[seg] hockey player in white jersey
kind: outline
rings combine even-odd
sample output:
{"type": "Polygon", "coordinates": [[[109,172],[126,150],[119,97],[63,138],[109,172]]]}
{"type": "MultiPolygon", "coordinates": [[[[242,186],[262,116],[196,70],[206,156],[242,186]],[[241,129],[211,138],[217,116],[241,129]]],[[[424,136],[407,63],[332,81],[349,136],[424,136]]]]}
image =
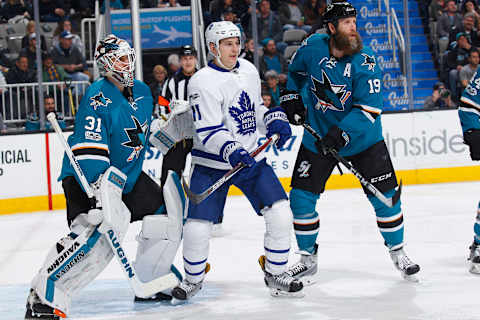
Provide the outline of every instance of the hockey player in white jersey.
{"type": "MultiPolygon", "coordinates": [[[[100,205],[93,209],[79,179],[68,158],[65,156],[60,177],[65,194],[67,207],[67,219],[70,233],[61,239],[51,248],[43,265],[34,277],[28,298],[25,319],[59,319],[67,316],[72,297],[104,270],[114,255],[105,232],[114,229],[121,243],[131,221],[142,221],[141,231],[137,237],[138,247],[134,268],[137,273],[130,276],[137,276],[142,282],[148,282],[171,272],[173,260],[181,240],[184,196],[178,177],[175,173],[171,172],[162,188],[141,170],[148,146],[149,130],[153,109],[153,101],[149,88],[142,82],[133,79],[135,52],[125,40],[110,35],[101,41],[96,49],[95,59],[104,78],[100,78],[91,85],[82,99],[75,121],[75,131],[67,140],[88,182],[95,191],[95,196],[100,205]]],[[[156,301],[164,299],[171,299],[170,292],[160,293],[139,300],[156,301]]]]}
{"type": "Polygon", "coordinates": [[[172,295],[179,300],[189,299],[201,289],[209,252],[209,241],[212,224],[223,212],[229,186],[233,184],[240,188],[247,197],[257,214],[264,216],[266,227],[264,242],[266,262],[263,267],[266,285],[272,290],[272,294],[284,294],[289,295],[302,290],[303,284],[286,273],[289,252],[292,215],[288,202],[287,196],[273,170],[266,162],[264,156],[260,156],[255,159],[248,154],[257,147],[258,140],[265,132],[268,138],[274,134],[279,134],[278,147],[282,146],[291,135],[291,130],[285,113],[279,108],[267,110],[262,102],[260,78],[258,72],[250,62],[238,58],[241,49],[239,29],[232,22],[223,21],[210,23],[205,33],[207,46],[214,59],[205,67],[192,76],[189,85],[189,100],[192,111],[194,130],[193,136],[191,190],[196,193],[200,193],[209,187],[229,170],[241,162],[247,166],[200,204],[189,201],[187,219],[184,230],[183,256],[184,260],[185,278],[181,284],[172,290],[172,295]]]}

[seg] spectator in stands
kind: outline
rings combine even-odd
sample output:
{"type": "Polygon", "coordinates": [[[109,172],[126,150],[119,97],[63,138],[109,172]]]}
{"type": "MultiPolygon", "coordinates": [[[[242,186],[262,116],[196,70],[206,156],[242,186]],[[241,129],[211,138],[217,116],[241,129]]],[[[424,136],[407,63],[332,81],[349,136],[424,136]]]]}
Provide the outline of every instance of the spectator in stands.
{"type": "Polygon", "coordinates": [[[480,10],[475,0],[466,0],[462,5],[462,9],[461,11],[463,16],[464,16],[469,13],[472,13],[475,21],[474,26],[477,30],[479,28],[480,24],[480,10]]]}
{"type": "Polygon", "coordinates": [[[85,55],[85,47],[79,35],[72,33],[72,24],[71,20],[67,19],[66,19],[59,21],[57,26],[53,34],[54,36],[52,42],[52,47],[58,46],[60,41],[60,35],[63,31],[67,31],[71,33],[72,35],[72,46],[78,48],[83,55],[85,55]]]}
{"type": "Polygon", "coordinates": [[[21,48],[20,54],[25,56],[28,58],[29,66],[28,66],[30,70],[35,71],[37,67],[36,54],[36,35],[37,34],[33,33],[29,35],[29,46],[22,49],[21,48]]]}
{"type": "MultiPolygon", "coordinates": [[[[32,20],[27,23],[26,27],[26,31],[25,35],[22,39],[22,48],[26,48],[30,46],[30,36],[35,33],[35,21],[32,20]]],[[[46,41],[44,36],[42,34],[40,38],[41,42],[41,50],[46,52],[47,48],[46,41]]]]}
{"type": "Polygon", "coordinates": [[[268,91],[262,90],[262,94],[261,92],[263,102],[265,107],[268,108],[269,108],[273,107],[272,102],[272,97],[270,93],[268,91]]]}
{"type": "Polygon", "coordinates": [[[424,105],[424,109],[441,109],[451,107],[455,107],[455,105],[451,98],[451,94],[449,90],[445,86],[444,82],[437,82],[434,86],[432,95],[425,100],[424,105]]]}
{"type": "Polygon", "coordinates": [[[306,0],[304,3],[303,7],[303,11],[305,19],[304,23],[307,25],[311,26],[315,24],[320,16],[321,16],[317,10],[316,5],[317,7],[317,3],[320,3],[323,7],[323,8],[327,7],[324,0],[306,0]]]}
{"type": "Polygon", "coordinates": [[[260,60],[260,71],[263,76],[267,70],[275,70],[278,74],[283,73],[287,73],[288,64],[286,60],[281,53],[278,54],[274,39],[268,38],[262,41],[263,46],[264,50],[262,58],[260,60]]]}
{"type": "Polygon", "coordinates": [[[168,67],[168,73],[169,77],[173,76],[180,68],[180,59],[178,55],[178,54],[173,53],[175,54],[170,54],[167,59],[168,67]]]}
{"type": "Polygon", "coordinates": [[[429,15],[433,20],[434,21],[438,21],[441,16],[443,15],[445,9],[446,3],[445,5],[445,0],[432,0],[429,6],[429,15]]]}
{"type": "Polygon", "coordinates": [[[210,4],[209,8],[210,14],[212,21],[221,21],[222,15],[227,8],[232,7],[233,0],[213,0],[210,4]]]}
{"type": "Polygon", "coordinates": [[[461,28],[462,24],[462,17],[457,11],[457,6],[455,0],[448,0],[445,13],[439,18],[437,26],[437,32],[439,40],[440,55],[444,52],[448,46],[449,40],[449,34],[450,30],[454,27],[461,28]]]}
{"type": "Polygon", "coordinates": [[[297,0],[285,0],[279,8],[279,17],[280,21],[283,26],[283,30],[296,29],[303,29],[308,33],[312,27],[309,25],[305,25],[304,18],[303,7],[299,4],[298,4],[297,0]]]}
{"type": "Polygon", "coordinates": [[[40,21],[45,22],[57,22],[66,17],[68,13],[65,6],[65,1],[59,0],[39,0],[39,7],[40,21]]]}
{"type": "Polygon", "coordinates": [[[240,54],[239,57],[247,60],[251,62],[252,63],[254,63],[254,56],[255,46],[253,38],[248,38],[245,43],[245,45],[240,54]]]}
{"type": "MultiPolygon", "coordinates": [[[[11,89],[12,99],[14,105],[12,106],[13,114],[10,114],[10,109],[7,105],[6,111],[7,109],[6,119],[11,119],[15,118],[20,119],[25,119],[27,111],[27,104],[31,105],[33,96],[32,98],[31,92],[24,87],[20,86],[20,87],[11,89]]],[[[35,82],[36,78],[34,72],[28,68],[28,58],[25,56],[19,56],[16,61],[15,66],[8,71],[6,78],[7,84],[30,83],[35,82]]],[[[9,103],[7,100],[7,104],[9,103]]]]}
{"type": "Polygon", "coordinates": [[[478,66],[480,62],[480,55],[478,50],[474,49],[469,52],[468,59],[468,64],[467,64],[461,68],[459,75],[459,79],[462,87],[462,91],[467,86],[470,80],[473,76],[477,70],[478,66]]]}
{"type": "Polygon", "coordinates": [[[278,86],[279,84],[280,89],[286,89],[287,82],[288,78],[287,79],[287,74],[282,73],[278,75],[278,79],[279,81],[278,86]]]}
{"type": "MultiPolygon", "coordinates": [[[[42,78],[44,82],[64,82],[70,79],[70,77],[61,66],[55,65],[53,62],[53,58],[50,53],[45,53],[42,55],[43,67],[42,78]]],[[[66,88],[65,82],[61,84],[57,84],[57,90],[58,94],[66,88]]]]}
{"type": "MultiPolygon", "coordinates": [[[[64,130],[66,127],[63,114],[59,112],[56,112],[56,108],[54,96],[50,94],[46,94],[44,97],[44,101],[45,117],[49,112],[54,112],[58,121],[59,125],[64,130]]],[[[27,118],[25,125],[25,131],[40,131],[40,118],[37,112],[32,112],[27,118]]],[[[52,129],[50,124],[47,120],[45,123],[45,129],[50,130],[52,129]]]]}
{"type": "Polygon", "coordinates": [[[232,6],[235,13],[237,17],[240,21],[244,30],[248,30],[250,24],[251,18],[250,14],[251,12],[251,0],[238,0],[233,2],[232,6]]]}
{"type": "Polygon", "coordinates": [[[20,55],[17,59],[15,66],[8,71],[6,78],[7,84],[24,83],[31,83],[36,81],[36,78],[33,72],[28,68],[29,64],[28,61],[28,57],[20,55]]]}
{"type": "Polygon", "coordinates": [[[459,77],[458,76],[460,71],[462,67],[468,63],[468,56],[471,50],[478,50],[470,44],[465,33],[457,33],[456,40],[457,44],[452,50],[448,52],[447,59],[447,64],[449,71],[449,86],[453,101],[457,101],[459,94],[458,81],[459,77]]]}
{"type": "Polygon", "coordinates": [[[181,7],[181,3],[180,5],[176,0],[168,0],[166,1],[159,1],[157,7],[161,8],[166,7],[181,7]]]}
{"type": "Polygon", "coordinates": [[[462,20],[462,25],[459,29],[455,26],[452,27],[449,34],[449,43],[456,41],[456,35],[459,33],[465,33],[468,40],[473,46],[480,46],[480,38],[478,34],[478,31],[475,26],[475,15],[472,13],[467,13],[462,20]]]}
{"type": "Polygon", "coordinates": [[[160,65],[156,65],[153,69],[153,75],[154,79],[153,81],[149,86],[154,100],[154,104],[156,104],[158,100],[158,96],[162,95],[162,91],[167,79],[168,74],[166,69],[164,66],[160,65]]]}
{"type": "MultiPolygon", "coordinates": [[[[270,10],[270,0],[261,0],[259,6],[259,14],[257,14],[257,25],[259,41],[261,41],[267,38],[273,38],[277,44],[282,41],[283,32],[282,31],[283,28],[277,15],[270,10]]],[[[251,36],[251,22],[249,25],[249,33],[251,36]]],[[[282,45],[283,48],[282,53],[285,48],[286,44],[284,46],[282,45]]]]}
{"type": "Polygon", "coordinates": [[[0,48],[0,71],[6,74],[12,66],[12,61],[7,57],[8,49],[4,48],[0,48]]]}
{"type": "Polygon", "coordinates": [[[310,34],[315,33],[319,30],[324,28],[323,18],[323,14],[325,10],[326,6],[326,2],[323,0],[317,0],[317,3],[315,4],[314,11],[317,13],[318,17],[314,23],[313,22],[312,27],[310,31],[310,34]]]}
{"type": "Polygon", "coordinates": [[[21,16],[28,19],[32,18],[33,8],[29,2],[25,3],[25,0],[7,0],[0,10],[0,16],[3,21],[7,21],[15,17],[21,16]]]}
{"type": "Polygon", "coordinates": [[[267,84],[268,92],[269,92],[272,98],[272,106],[280,106],[280,88],[278,85],[278,73],[274,70],[269,70],[265,73],[265,77],[267,84]]]}
{"type": "Polygon", "coordinates": [[[72,42],[73,35],[68,31],[63,31],[60,35],[60,41],[58,45],[53,47],[51,54],[53,58],[54,63],[61,66],[69,75],[73,81],[89,81],[89,76],[85,58],[79,49],[75,47],[73,47],[72,42]]]}

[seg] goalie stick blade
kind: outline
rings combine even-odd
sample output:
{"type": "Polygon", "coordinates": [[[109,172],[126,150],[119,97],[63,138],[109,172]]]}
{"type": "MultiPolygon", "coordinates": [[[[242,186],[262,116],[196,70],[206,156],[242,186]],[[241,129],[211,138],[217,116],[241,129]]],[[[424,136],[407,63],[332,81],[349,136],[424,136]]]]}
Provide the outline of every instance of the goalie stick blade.
{"type": "Polygon", "coordinates": [[[178,285],[178,278],[172,273],[160,277],[153,280],[149,282],[133,282],[133,288],[136,296],[140,298],[148,298],[161,291],[172,288],[178,285]]]}

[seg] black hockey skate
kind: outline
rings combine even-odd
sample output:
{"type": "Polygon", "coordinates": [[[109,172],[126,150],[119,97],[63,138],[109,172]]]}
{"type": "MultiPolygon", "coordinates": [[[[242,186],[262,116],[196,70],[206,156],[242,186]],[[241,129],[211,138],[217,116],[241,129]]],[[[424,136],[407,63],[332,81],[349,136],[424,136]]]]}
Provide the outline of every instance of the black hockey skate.
{"type": "Polygon", "coordinates": [[[265,263],[266,259],[264,255],[261,255],[258,261],[265,275],[264,280],[267,287],[270,288],[271,295],[275,297],[283,296],[296,297],[303,297],[303,285],[302,281],[291,276],[288,272],[284,272],[278,275],[274,275],[265,270],[265,263]]]}
{"type": "MultiPolygon", "coordinates": [[[[199,292],[202,287],[203,281],[198,283],[192,283],[190,282],[186,279],[184,279],[178,286],[172,289],[172,296],[177,299],[182,301],[187,300],[191,298],[199,292]]],[[[206,262],[205,273],[205,274],[209,272],[210,270],[210,264],[206,262]]]]}
{"type": "Polygon", "coordinates": [[[470,262],[470,266],[469,271],[474,274],[480,274],[480,245],[479,245],[474,242],[473,242],[471,246],[469,247],[470,251],[470,254],[468,259],[470,262]]]}
{"type": "Polygon", "coordinates": [[[300,260],[288,269],[287,272],[289,275],[297,279],[301,279],[304,285],[307,286],[311,285],[315,283],[315,279],[312,277],[317,273],[318,267],[318,258],[317,254],[318,250],[318,244],[315,244],[313,254],[304,251],[300,251],[300,260]]]}
{"type": "Polygon", "coordinates": [[[168,294],[160,292],[158,292],[158,293],[152,296],[147,298],[143,298],[136,296],[135,295],[134,302],[143,302],[148,303],[153,302],[170,301],[172,300],[172,296],[168,294]]]}
{"type": "Polygon", "coordinates": [[[30,293],[27,299],[25,319],[28,320],[36,320],[40,319],[51,320],[59,320],[63,318],[66,318],[66,314],[59,310],[51,307],[42,303],[33,289],[30,289],[30,293]]]}
{"type": "Polygon", "coordinates": [[[401,249],[391,250],[389,252],[392,260],[395,266],[401,273],[404,279],[414,282],[418,282],[418,278],[414,275],[419,272],[420,268],[418,264],[413,263],[405,253],[402,247],[401,249]]]}

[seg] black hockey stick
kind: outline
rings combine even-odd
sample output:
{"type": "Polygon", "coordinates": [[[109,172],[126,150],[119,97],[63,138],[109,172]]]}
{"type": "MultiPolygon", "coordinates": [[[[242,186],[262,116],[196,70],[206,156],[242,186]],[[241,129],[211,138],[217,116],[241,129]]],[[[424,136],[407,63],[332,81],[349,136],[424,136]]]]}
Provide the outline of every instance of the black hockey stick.
{"type": "MultiPolygon", "coordinates": [[[[178,278],[171,272],[165,275],[147,282],[141,282],[133,265],[126,255],[124,249],[123,249],[115,230],[108,224],[107,232],[104,235],[112,250],[119,264],[131,286],[136,296],[143,298],[147,298],[161,291],[172,288],[178,284],[178,278]]],[[[80,180],[80,182],[88,197],[92,208],[96,207],[94,193],[84,174],[67,141],[64,136],[56,118],[55,113],[51,112],[47,116],[48,121],[50,122],[58,137],[69,159],[71,164],[80,180]]]]}
{"type": "MultiPolygon", "coordinates": [[[[400,181],[399,188],[395,192],[392,198],[388,198],[381,192],[372,184],[361,175],[350,162],[343,157],[344,156],[339,155],[337,151],[333,149],[327,150],[337,161],[341,163],[357,177],[362,186],[369,190],[372,194],[384,204],[389,207],[393,207],[400,199],[401,192],[402,188],[402,181],[400,181]]],[[[321,142],[322,140],[321,136],[307,123],[303,123],[302,125],[309,133],[313,135],[315,139],[321,142]]]]}
{"type": "MultiPolygon", "coordinates": [[[[239,163],[225,174],[211,186],[201,193],[197,194],[193,193],[190,189],[183,176],[182,177],[182,183],[185,191],[188,197],[194,204],[198,204],[207,198],[211,194],[242,169],[246,167],[244,163],[239,163]]],[[[254,157],[259,154],[263,151],[273,142],[273,143],[277,141],[279,137],[278,133],[274,135],[261,145],[252,152],[250,154],[251,157],[254,157]]]]}

